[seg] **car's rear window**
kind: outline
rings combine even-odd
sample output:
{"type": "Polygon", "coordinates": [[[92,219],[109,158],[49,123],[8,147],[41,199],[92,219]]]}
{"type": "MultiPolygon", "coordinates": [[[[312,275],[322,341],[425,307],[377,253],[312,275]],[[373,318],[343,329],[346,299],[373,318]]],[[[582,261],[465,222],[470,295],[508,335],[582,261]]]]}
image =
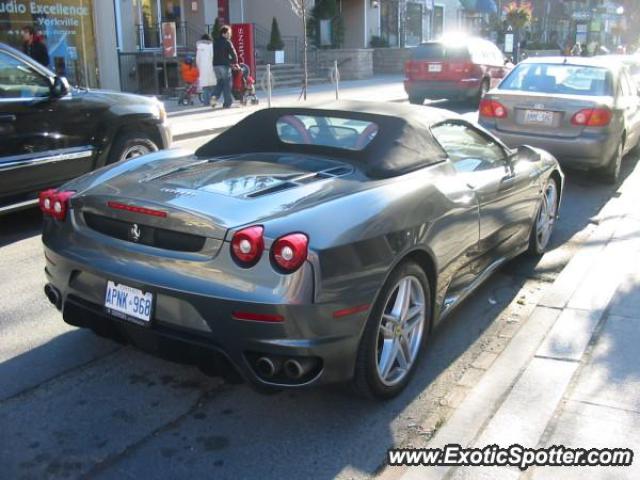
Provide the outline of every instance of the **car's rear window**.
{"type": "Polygon", "coordinates": [[[611,74],[607,69],[598,67],[558,64],[529,63],[518,65],[500,85],[499,90],[517,90],[550,94],[565,94],[591,96],[608,96],[613,94],[613,83],[611,74]]]}
{"type": "Polygon", "coordinates": [[[293,115],[286,115],[277,120],[276,125],[278,136],[282,142],[290,144],[323,146],[356,151],[364,149],[378,134],[378,125],[372,122],[354,119],[323,116],[293,115]]]}
{"type": "Polygon", "coordinates": [[[422,44],[412,49],[411,60],[438,60],[442,61],[449,60],[466,60],[470,59],[470,55],[468,47],[461,45],[455,45],[448,46],[442,43],[433,42],[433,43],[422,44]]]}

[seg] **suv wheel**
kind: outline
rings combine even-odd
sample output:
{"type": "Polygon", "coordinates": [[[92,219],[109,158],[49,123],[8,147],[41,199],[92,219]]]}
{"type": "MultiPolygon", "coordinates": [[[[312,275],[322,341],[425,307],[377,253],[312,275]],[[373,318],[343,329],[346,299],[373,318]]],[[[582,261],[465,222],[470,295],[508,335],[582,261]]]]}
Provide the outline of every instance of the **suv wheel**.
{"type": "Polygon", "coordinates": [[[392,398],[403,390],[414,373],[422,346],[429,330],[431,311],[431,299],[428,279],[424,272],[416,263],[409,261],[400,264],[390,275],[379,295],[371,311],[359,346],[353,382],[356,392],[364,397],[383,399],[392,398]]]}
{"type": "Polygon", "coordinates": [[[476,97],[475,100],[475,104],[479,104],[482,99],[490,89],[490,83],[488,79],[484,79],[482,82],[476,97]]]}
{"type": "Polygon", "coordinates": [[[158,150],[157,146],[148,134],[142,131],[133,131],[119,134],[114,141],[108,159],[107,164],[111,164],[117,162],[124,161],[154,152],[158,150]]]}

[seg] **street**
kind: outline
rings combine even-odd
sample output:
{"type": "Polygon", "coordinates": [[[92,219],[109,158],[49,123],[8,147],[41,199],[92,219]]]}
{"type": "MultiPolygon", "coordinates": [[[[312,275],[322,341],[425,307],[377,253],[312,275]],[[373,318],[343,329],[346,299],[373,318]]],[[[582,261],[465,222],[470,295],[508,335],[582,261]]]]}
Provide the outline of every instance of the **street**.
{"type": "MultiPolygon", "coordinates": [[[[435,332],[421,358],[414,379],[400,396],[388,403],[364,402],[338,387],[262,395],[243,384],[231,384],[216,376],[207,376],[194,367],[167,362],[66,325],[43,294],[44,266],[40,236],[41,214],[36,209],[0,217],[0,407],[1,440],[11,448],[0,448],[0,478],[82,477],[87,478],[247,478],[259,472],[262,478],[367,478],[380,473],[388,448],[424,444],[437,430],[475,381],[472,367],[501,352],[554,279],[589,237],[596,225],[599,211],[615,193],[617,186],[604,186],[588,175],[569,171],[562,207],[549,252],[537,262],[525,257],[517,258],[498,271],[435,332]]],[[[209,137],[179,139],[173,146],[194,150],[209,137]]],[[[638,165],[638,153],[632,153],[623,164],[622,180],[638,165]]],[[[477,113],[455,105],[444,105],[472,119],[477,113]]]]}

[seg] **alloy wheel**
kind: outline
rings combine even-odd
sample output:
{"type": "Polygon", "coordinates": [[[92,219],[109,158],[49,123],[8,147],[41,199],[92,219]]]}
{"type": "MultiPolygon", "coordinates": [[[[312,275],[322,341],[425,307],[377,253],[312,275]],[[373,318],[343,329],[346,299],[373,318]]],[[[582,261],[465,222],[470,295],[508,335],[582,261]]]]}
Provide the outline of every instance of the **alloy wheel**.
{"type": "Polygon", "coordinates": [[[543,251],[547,246],[551,237],[557,216],[558,196],[556,183],[553,181],[549,181],[545,189],[541,206],[536,223],[536,239],[538,250],[543,251]]]}
{"type": "Polygon", "coordinates": [[[134,144],[124,149],[120,157],[120,161],[124,161],[128,160],[144,155],[151,153],[152,150],[147,146],[143,144],[134,144]]]}
{"type": "Polygon", "coordinates": [[[418,278],[412,275],[403,277],[391,291],[384,308],[379,324],[376,351],[376,365],[377,374],[381,382],[388,386],[396,385],[404,379],[410,371],[418,355],[423,336],[426,314],[424,290],[418,278]]]}

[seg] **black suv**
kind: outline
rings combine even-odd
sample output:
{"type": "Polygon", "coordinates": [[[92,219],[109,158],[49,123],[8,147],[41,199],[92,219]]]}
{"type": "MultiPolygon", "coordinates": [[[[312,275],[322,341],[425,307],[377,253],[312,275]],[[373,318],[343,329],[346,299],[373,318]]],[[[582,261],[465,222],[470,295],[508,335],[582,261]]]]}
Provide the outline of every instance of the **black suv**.
{"type": "Polygon", "coordinates": [[[36,204],[37,192],[50,187],[55,187],[70,179],[108,164],[128,159],[168,147],[171,142],[171,134],[166,122],[164,106],[157,99],[106,91],[71,88],[65,78],[57,76],[52,72],[11,47],[0,43],[0,215],[36,204]]]}

